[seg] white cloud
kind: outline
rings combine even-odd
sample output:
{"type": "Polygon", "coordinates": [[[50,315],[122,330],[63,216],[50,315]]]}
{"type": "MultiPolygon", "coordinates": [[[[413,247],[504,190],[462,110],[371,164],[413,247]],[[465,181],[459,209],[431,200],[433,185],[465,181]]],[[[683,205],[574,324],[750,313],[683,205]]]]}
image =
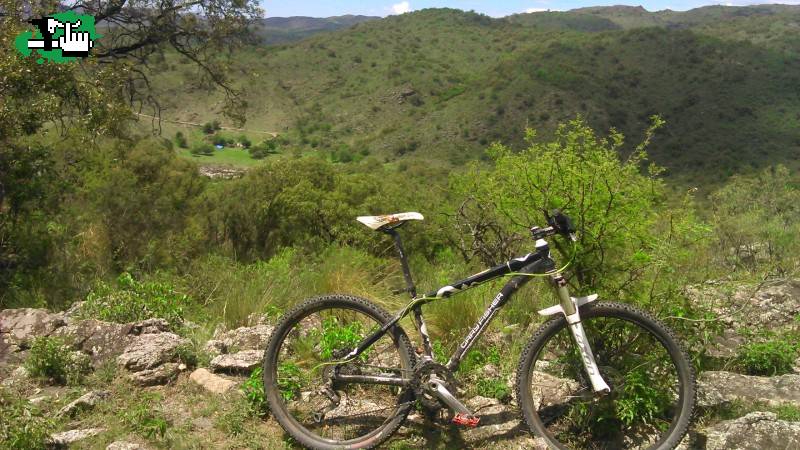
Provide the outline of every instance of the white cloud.
{"type": "Polygon", "coordinates": [[[392,5],[391,10],[393,14],[403,14],[409,12],[411,9],[410,4],[408,1],[404,1],[399,3],[392,5]]]}
{"type": "Polygon", "coordinates": [[[548,9],[546,8],[529,8],[525,10],[525,13],[531,13],[548,11],[548,9]]]}

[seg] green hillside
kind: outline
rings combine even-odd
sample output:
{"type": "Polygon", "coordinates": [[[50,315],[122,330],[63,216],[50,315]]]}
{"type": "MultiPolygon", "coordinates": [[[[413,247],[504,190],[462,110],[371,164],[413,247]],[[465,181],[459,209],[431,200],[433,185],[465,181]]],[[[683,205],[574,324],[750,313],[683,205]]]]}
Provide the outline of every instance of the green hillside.
{"type": "Polygon", "coordinates": [[[300,40],[321,32],[338,30],[352,26],[358,23],[379,19],[378,17],[355,15],[345,15],[325,18],[319,18],[299,16],[289,17],[271,17],[260,20],[256,25],[254,30],[260,41],[265,44],[277,44],[300,40]]]}
{"type": "MultiPolygon", "coordinates": [[[[690,183],[715,183],[729,175],[776,162],[793,164],[798,153],[800,116],[800,37],[787,31],[800,24],[800,7],[762,6],[745,8],[707,7],[682,13],[667,11],[651,13],[640,8],[614,7],[517,15],[501,19],[449,9],[428,10],[366,22],[341,31],[319,34],[293,44],[251,47],[236,54],[230,62],[229,75],[248,100],[248,128],[281,132],[284,150],[351,155],[374,154],[389,160],[419,158],[449,167],[480,156],[492,140],[520,146],[527,126],[549,136],[556,124],[582,114],[595,129],[617,128],[636,142],[652,115],[659,114],[667,121],[650,153],[655,161],[669,169],[668,175],[690,183]]],[[[164,73],[157,83],[164,95],[164,117],[199,122],[216,118],[223,97],[198,84],[186,61],[165,61],[164,73]]]]}

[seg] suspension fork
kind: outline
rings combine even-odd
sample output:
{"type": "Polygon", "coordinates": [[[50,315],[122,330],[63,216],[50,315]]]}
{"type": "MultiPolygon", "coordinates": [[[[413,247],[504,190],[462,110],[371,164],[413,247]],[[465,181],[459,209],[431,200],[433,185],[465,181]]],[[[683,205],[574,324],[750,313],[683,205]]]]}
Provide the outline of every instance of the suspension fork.
{"type": "Polygon", "coordinates": [[[576,298],[569,295],[566,280],[559,274],[554,274],[551,278],[555,290],[559,299],[559,304],[539,311],[539,315],[548,316],[560,313],[564,314],[576,345],[581,355],[581,359],[594,391],[608,393],[610,389],[600,373],[580,318],[579,309],[581,305],[597,300],[597,294],[576,298]]]}

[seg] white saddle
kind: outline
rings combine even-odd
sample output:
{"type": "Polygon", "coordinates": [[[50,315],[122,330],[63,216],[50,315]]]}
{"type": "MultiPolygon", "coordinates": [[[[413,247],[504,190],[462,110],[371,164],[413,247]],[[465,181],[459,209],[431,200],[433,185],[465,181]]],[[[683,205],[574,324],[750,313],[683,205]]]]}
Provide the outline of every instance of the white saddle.
{"type": "Polygon", "coordinates": [[[423,215],[417,212],[407,212],[402,213],[374,216],[360,216],[355,219],[372,229],[377,230],[387,225],[393,224],[397,224],[411,220],[424,220],[423,215]]]}

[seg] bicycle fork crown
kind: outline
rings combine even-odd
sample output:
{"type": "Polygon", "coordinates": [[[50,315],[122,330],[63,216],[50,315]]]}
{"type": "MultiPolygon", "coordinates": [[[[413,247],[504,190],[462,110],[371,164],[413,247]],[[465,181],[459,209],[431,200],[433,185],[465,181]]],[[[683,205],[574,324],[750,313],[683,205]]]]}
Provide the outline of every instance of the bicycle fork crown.
{"type": "Polygon", "coordinates": [[[595,301],[599,295],[595,294],[584,297],[571,297],[566,286],[566,282],[561,275],[555,275],[552,280],[561,303],[538,311],[541,316],[551,316],[559,313],[564,314],[575,342],[580,353],[583,364],[595,392],[609,393],[610,389],[600,373],[580,319],[579,309],[583,305],[595,301]]]}

